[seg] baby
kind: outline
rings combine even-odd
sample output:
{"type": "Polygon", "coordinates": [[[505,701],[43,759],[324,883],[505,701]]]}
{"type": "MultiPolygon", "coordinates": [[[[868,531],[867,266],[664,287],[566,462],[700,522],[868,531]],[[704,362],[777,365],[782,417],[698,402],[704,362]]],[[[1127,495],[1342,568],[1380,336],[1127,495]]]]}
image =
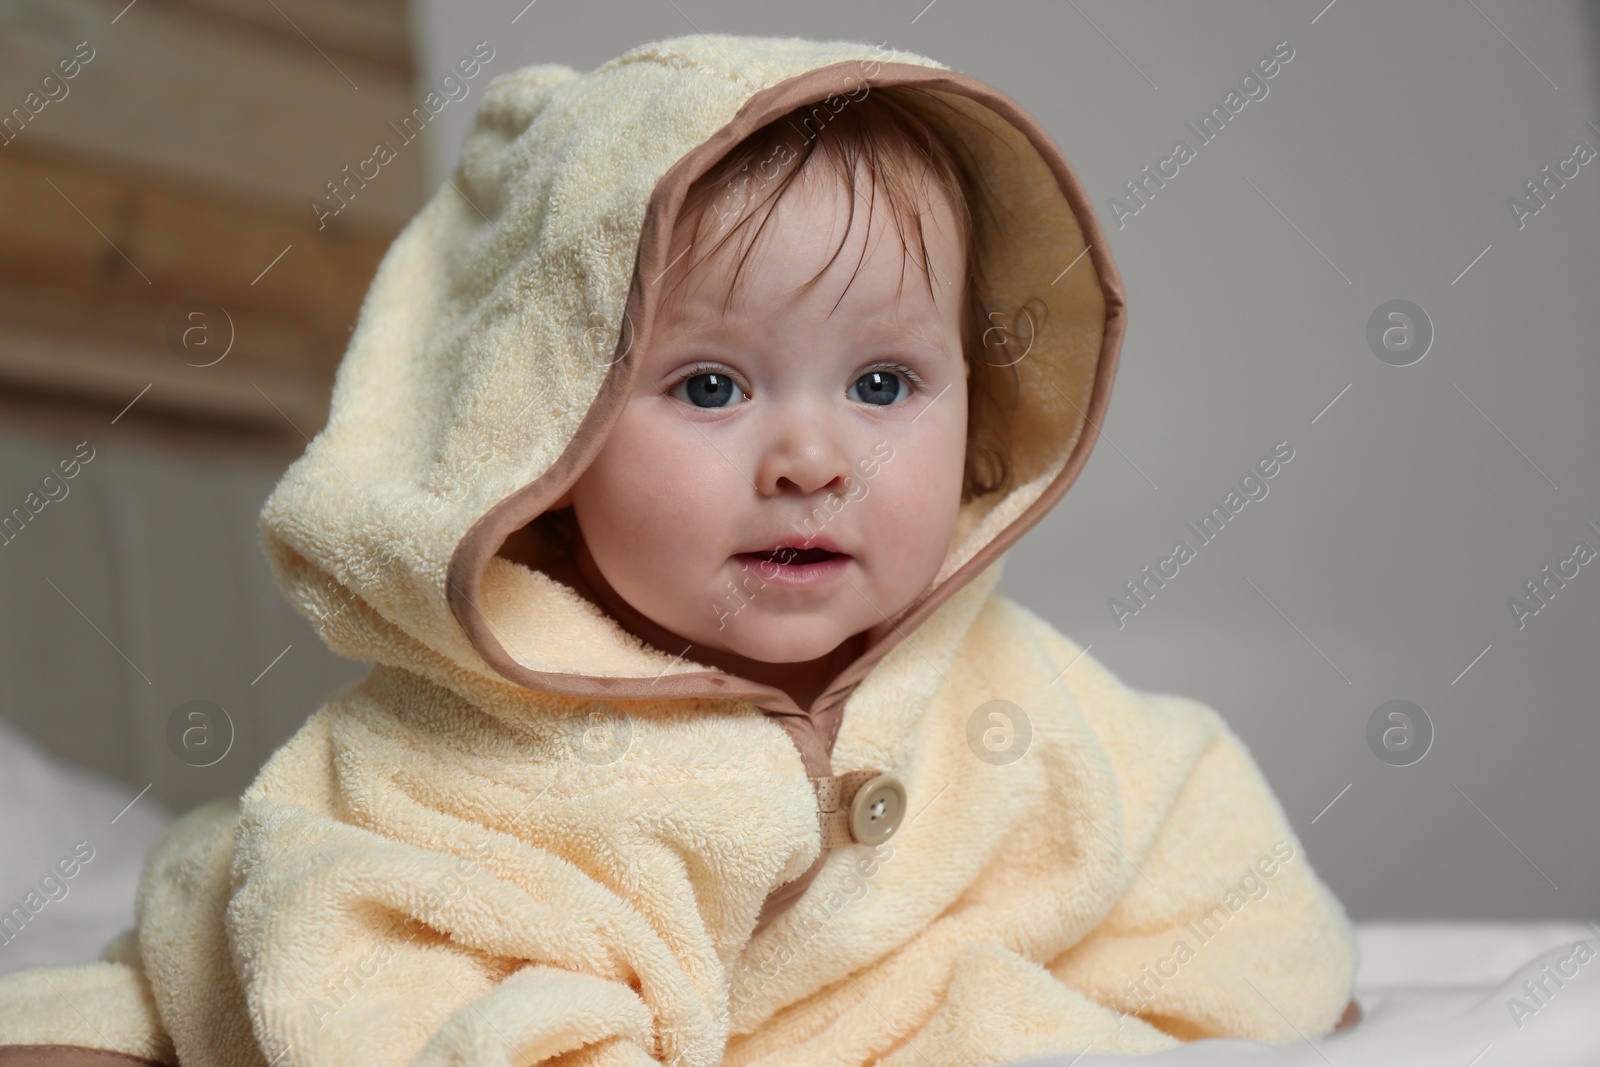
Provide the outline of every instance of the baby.
{"type": "Polygon", "coordinates": [[[1104,413],[1124,323],[1121,284],[1077,178],[1041,127],[1002,93],[924,57],[845,42],[699,36],[644,45],[586,75],[557,64],[524,69],[492,83],[451,178],[393,245],[374,281],[338,377],[329,421],[262,512],[263,540],[280,585],[336,651],[375,664],[274,754],[244,796],[191,811],[151,852],[133,928],[88,967],[44,969],[0,980],[0,1044],[32,1044],[44,1064],[92,1050],[143,1063],[444,1065],[997,1064],[1045,1054],[1185,1052],[1197,1038],[1246,1038],[1283,1051],[1354,1021],[1352,933],[1246,750],[1215,712],[1194,701],[1128,689],[1080,648],[997,591],[1001,555],[1063,495],[1086,459],[1104,413]]]}

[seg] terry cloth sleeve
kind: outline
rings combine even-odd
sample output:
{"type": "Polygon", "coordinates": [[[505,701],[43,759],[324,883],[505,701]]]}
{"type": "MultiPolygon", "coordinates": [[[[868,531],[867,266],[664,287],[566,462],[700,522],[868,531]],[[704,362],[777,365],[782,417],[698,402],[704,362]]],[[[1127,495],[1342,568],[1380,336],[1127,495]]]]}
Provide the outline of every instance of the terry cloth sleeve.
{"type": "Polygon", "coordinates": [[[524,795],[451,761],[447,748],[421,731],[380,734],[381,718],[348,718],[337,701],[313,718],[270,762],[242,801],[224,923],[263,1064],[284,1058],[303,1067],[510,1067],[559,1061],[562,1067],[640,1067],[661,1061],[710,1067],[719,1061],[727,1035],[725,973],[704,931],[648,919],[642,900],[694,909],[693,864],[672,850],[617,838],[631,832],[620,799],[600,785],[586,795],[557,787],[524,795]]]}
{"type": "MultiPolygon", "coordinates": [[[[1098,927],[1049,966],[1059,980],[1120,1011],[1138,1016],[1182,1040],[1232,1036],[1277,1044],[1326,1033],[1337,1023],[1349,1002],[1355,966],[1354,934],[1341,906],[1312,870],[1277,800],[1242,742],[1212,709],[1191,699],[1133,691],[1086,656],[1063,677],[1112,758],[1124,808],[1125,839],[1121,847],[1130,877],[1122,896],[1098,927]],[[1193,739],[1175,747],[1174,735],[1193,739]]],[[[1079,649],[1057,635],[1062,667],[1079,655],[1079,649]]]]}
{"type": "MultiPolygon", "coordinates": [[[[246,993],[267,1061],[287,1052],[299,1064],[367,1064],[373,1067],[477,1067],[534,1064],[581,1049],[569,1062],[593,1065],[648,1065],[656,1045],[653,1012],[637,992],[652,966],[675,966],[659,937],[615,895],[561,859],[500,835],[422,848],[287,805],[261,804],[246,810],[238,888],[228,908],[229,936],[244,967],[246,993]],[[656,949],[628,959],[614,948],[623,937],[656,949]]],[[[657,1007],[668,1015],[687,1007],[665,1003],[657,1007]]]]}
{"type": "Polygon", "coordinates": [[[162,1029],[148,985],[141,971],[124,963],[104,961],[78,966],[29,968],[0,978],[0,1066],[55,1063],[150,1064],[175,1064],[172,1046],[162,1029]]]}
{"type": "Polygon", "coordinates": [[[136,936],[130,929],[106,947],[99,962],[84,965],[37,967],[0,977],[0,1067],[81,1063],[115,1067],[120,1064],[176,1064],[172,1043],[163,1029],[139,955],[136,936]]]}

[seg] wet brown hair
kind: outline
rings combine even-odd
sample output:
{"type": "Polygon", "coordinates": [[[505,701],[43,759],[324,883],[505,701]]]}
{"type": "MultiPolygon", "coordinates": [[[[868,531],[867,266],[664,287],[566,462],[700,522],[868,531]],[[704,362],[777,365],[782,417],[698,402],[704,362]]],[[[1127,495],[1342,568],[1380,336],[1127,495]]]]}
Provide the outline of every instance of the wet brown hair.
{"type": "MultiPolygon", "coordinates": [[[[931,185],[941,191],[952,209],[965,253],[961,331],[963,355],[969,367],[967,441],[961,502],[1011,488],[1010,427],[1017,400],[1018,378],[1003,342],[992,339],[979,253],[989,221],[990,198],[982,195],[982,175],[960,138],[947,134],[939,113],[951,107],[925,90],[901,86],[870,87],[864,97],[829,97],[842,105],[836,110],[823,101],[798,107],[748,135],[691,185],[678,220],[691,224],[689,251],[694,250],[714,198],[723,190],[739,190],[738,217],[718,241],[675,276],[674,287],[756,217],[758,208],[767,208],[736,264],[723,309],[729,308],[744,264],[774,207],[801,172],[819,158],[831,164],[847,190],[858,190],[858,177],[871,192],[867,220],[869,242],[876,197],[881,188],[907,258],[914,244],[907,236],[908,222],[929,293],[933,297],[932,274],[922,226],[922,211],[929,206],[931,185]],[[761,194],[759,201],[745,192],[752,186],[761,194]]],[[[855,198],[852,194],[849,221],[832,257],[804,288],[816,283],[840,254],[854,224],[855,198]]]]}

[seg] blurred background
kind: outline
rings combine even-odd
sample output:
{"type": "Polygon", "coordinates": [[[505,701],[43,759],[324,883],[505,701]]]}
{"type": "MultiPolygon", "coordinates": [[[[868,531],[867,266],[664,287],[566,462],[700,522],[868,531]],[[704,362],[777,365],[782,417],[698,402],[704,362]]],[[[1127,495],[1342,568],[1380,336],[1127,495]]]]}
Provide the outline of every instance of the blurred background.
{"type": "Polygon", "coordinates": [[[1576,545],[1600,554],[1600,300],[1600,3],[1466,0],[1233,3],[747,3],[536,0],[0,0],[0,912],[11,909],[77,841],[95,849],[67,895],[0,940],[0,971],[92,955],[131,919],[140,858],[172,814],[245,789],[261,764],[332,691],[365,671],[329,653],[275,590],[256,541],[255,516],[278,476],[323,424],[332,376],[379,258],[445,176],[488,80],[528,63],[561,62],[585,71],[643,42],[692,32],[724,32],[881,42],[936,58],[1011,94],[1056,136],[1093,198],[1128,289],[1130,326],[1104,435],[1073,491],[1008,557],[1004,587],[1137,687],[1196,696],[1220,710],[1260,763],[1317,870],[1356,919],[1583,920],[1599,917],[1600,571],[1576,545]],[[465,98],[415,111],[480,41],[493,51],[465,98]],[[1294,450],[1257,501],[1224,504],[1240,478],[1277,447],[1294,450]],[[1127,592],[1182,539],[1198,551],[1166,584],[1127,592]],[[1216,504],[1238,510],[1207,544],[1188,530],[1216,504]],[[1281,63],[1270,81],[1239,86],[1274,51],[1281,63]],[[1207,141],[1196,132],[1215,106],[1228,118],[1207,141]],[[176,734],[200,724],[203,759],[176,734]],[[1177,140],[1195,152],[1171,177],[1177,140]]]}

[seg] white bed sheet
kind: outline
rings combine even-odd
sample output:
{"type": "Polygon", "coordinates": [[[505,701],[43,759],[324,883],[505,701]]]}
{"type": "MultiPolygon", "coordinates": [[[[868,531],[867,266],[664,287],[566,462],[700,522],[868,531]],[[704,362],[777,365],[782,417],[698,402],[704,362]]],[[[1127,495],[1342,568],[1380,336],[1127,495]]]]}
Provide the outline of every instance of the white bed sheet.
{"type": "Polygon", "coordinates": [[[94,962],[107,942],[134,923],[134,902],[145,854],[173,817],[148,794],[113,783],[85,769],[56,760],[4,719],[0,719],[0,975],[34,966],[94,962]],[[61,878],[59,863],[66,857],[72,877],[61,878]],[[4,920],[20,906],[28,918],[4,920]]]}
{"type": "MultiPolygon", "coordinates": [[[[1377,922],[1357,925],[1359,960],[1354,993],[1364,1019],[1349,1031],[1279,1046],[1231,1040],[1205,1040],[1139,1059],[1156,1067],[1207,1067],[1236,1064],[1245,1067],[1576,1067],[1600,1067],[1600,929],[1581,923],[1377,922]],[[1582,940],[1595,954],[1586,964],[1568,963],[1578,973],[1559,988],[1546,979],[1546,989],[1555,991],[1534,1013],[1513,1013],[1510,1000],[1533,1007],[1520,983],[1543,974],[1543,964],[1553,965],[1582,940]]],[[[1112,1067],[1129,1063],[1126,1057],[1095,1054],[1092,1046],[1079,1053],[1019,1061],[1011,1067],[1112,1067]]]]}

